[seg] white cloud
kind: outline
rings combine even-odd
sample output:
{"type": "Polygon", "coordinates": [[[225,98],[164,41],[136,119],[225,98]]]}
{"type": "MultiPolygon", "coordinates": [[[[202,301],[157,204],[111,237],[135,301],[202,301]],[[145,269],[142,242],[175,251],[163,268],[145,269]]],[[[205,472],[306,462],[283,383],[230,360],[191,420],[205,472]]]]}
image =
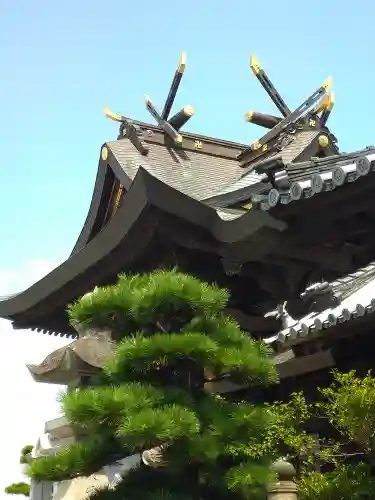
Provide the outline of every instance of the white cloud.
{"type": "MultiPolygon", "coordinates": [[[[11,483],[24,480],[19,462],[20,451],[25,444],[35,444],[39,434],[43,431],[44,421],[56,417],[59,411],[56,396],[61,387],[45,384],[38,384],[33,381],[24,364],[31,363],[37,363],[43,360],[46,355],[69,342],[69,340],[26,330],[13,330],[10,322],[0,319],[0,338],[2,355],[0,359],[0,394],[1,400],[0,419],[0,442],[2,446],[0,457],[0,500],[11,499],[4,492],[4,488],[11,483]]],[[[47,261],[33,261],[19,270],[0,270],[0,296],[16,292],[24,289],[44,276],[58,264],[47,261]]]]}

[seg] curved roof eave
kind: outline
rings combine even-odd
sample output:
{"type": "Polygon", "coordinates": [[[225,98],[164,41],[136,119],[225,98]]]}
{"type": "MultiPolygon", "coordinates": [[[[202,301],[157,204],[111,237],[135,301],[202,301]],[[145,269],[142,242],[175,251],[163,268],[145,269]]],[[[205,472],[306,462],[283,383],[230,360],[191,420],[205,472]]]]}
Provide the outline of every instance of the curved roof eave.
{"type": "MultiPolygon", "coordinates": [[[[191,170],[192,164],[199,164],[194,173],[206,172],[207,176],[212,179],[214,184],[225,184],[225,179],[229,182],[238,176],[241,169],[235,159],[238,152],[244,149],[245,145],[194,134],[184,133],[184,138],[191,142],[200,139],[217,152],[221,151],[223,157],[215,155],[212,150],[209,155],[198,155],[205,158],[204,165],[200,165],[200,161],[195,156],[198,152],[191,150],[189,155],[194,157],[189,161],[168,146],[165,142],[165,137],[159,127],[145,123],[131,120],[141,128],[145,134],[145,139],[150,149],[150,154],[146,157],[142,156],[126,138],[119,140],[103,143],[101,151],[105,145],[109,155],[105,162],[100,158],[92,197],[84,225],[72,251],[71,256],[80,251],[97,233],[97,222],[105,195],[109,169],[108,165],[110,161],[113,172],[125,189],[129,189],[136,176],[136,169],[129,167],[129,163],[141,164],[144,162],[149,163],[161,180],[178,190],[179,180],[170,175],[165,175],[165,163],[171,167],[170,162],[175,162],[179,159],[180,172],[187,167],[191,170]],[[207,156],[216,159],[214,165],[207,162],[207,156]],[[236,164],[236,168],[228,169],[228,162],[236,164]],[[121,164],[125,158],[132,161],[125,161],[126,165],[121,164]]],[[[199,189],[193,193],[185,192],[196,199],[203,199],[202,193],[199,189]]],[[[207,182],[203,182],[200,186],[205,186],[207,191],[207,182]]]]}
{"type": "MultiPolygon", "coordinates": [[[[92,237],[92,233],[98,214],[103,196],[103,192],[107,177],[108,177],[110,168],[108,164],[104,163],[100,157],[92,196],[89,209],[82,229],[72,250],[70,256],[72,256],[78,252],[88,244],[92,237]]],[[[122,171],[123,182],[124,186],[128,189],[131,183],[131,179],[127,177],[124,171],[122,171]]]]}
{"type": "MultiPolygon", "coordinates": [[[[38,304],[46,309],[51,306],[51,297],[58,292],[60,297],[66,298],[66,303],[70,302],[83,292],[77,288],[75,281],[112,252],[126,239],[131,229],[136,229],[137,224],[142,225],[141,215],[150,216],[150,212],[154,208],[186,220],[196,226],[206,228],[221,243],[231,243],[247,237],[262,227],[269,227],[282,232],[286,227],[285,223],[274,219],[267,213],[259,211],[251,211],[237,219],[228,221],[221,219],[215,209],[189,197],[165,184],[140,166],[135,179],[125,197],[122,205],[108,224],[84,247],[39,281],[24,291],[7,298],[0,302],[0,317],[13,320],[20,314],[32,309],[38,304]],[[65,288],[66,292],[60,293],[65,288]]],[[[148,231],[142,226],[142,233],[144,238],[152,239],[153,227],[148,221],[148,231]]],[[[134,252],[134,240],[131,245],[126,245],[130,253],[134,252]]],[[[116,165],[109,164],[112,169],[117,170],[116,165]]]]}

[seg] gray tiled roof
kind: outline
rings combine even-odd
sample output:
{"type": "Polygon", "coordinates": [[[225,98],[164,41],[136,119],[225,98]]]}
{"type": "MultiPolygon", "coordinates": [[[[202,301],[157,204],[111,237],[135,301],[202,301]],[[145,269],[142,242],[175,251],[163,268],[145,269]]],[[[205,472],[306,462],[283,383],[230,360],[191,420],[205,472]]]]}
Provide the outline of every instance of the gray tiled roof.
{"type": "Polygon", "coordinates": [[[259,209],[266,211],[280,204],[285,205],[297,201],[310,198],[321,193],[334,190],[345,184],[353,182],[375,171],[375,147],[370,147],[363,150],[349,154],[340,154],[324,158],[314,158],[309,161],[288,164],[285,168],[289,181],[288,189],[273,189],[269,182],[257,182],[253,172],[243,175],[237,182],[232,184],[233,190],[229,188],[204,202],[216,207],[223,207],[233,205],[242,201],[259,202],[259,209]],[[247,178],[251,173],[251,178],[247,178]]]}
{"type": "MultiPolygon", "coordinates": [[[[205,200],[210,205],[218,207],[225,207],[231,199],[232,192],[236,202],[248,199],[252,195],[265,192],[270,190],[272,186],[268,183],[261,183],[265,176],[257,173],[254,169],[258,162],[252,164],[250,169],[246,170],[242,169],[241,176],[237,181],[230,183],[212,197],[205,200]]],[[[318,131],[308,130],[299,132],[295,139],[281,151],[277,150],[267,155],[262,156],[261,161],[278,156],[285,164],[289,164],[297,158],[320,132],[318,131]]]]}
{"type": "Polygon", "coordinates": [[[316,135],[317,131],[302,131],[298,137],[281,152],[289,182],[288,188],[275,188],[261,175],[252,170],[246,172],[239,164],[235,157],[214,156],[201,151],[194,151],[168,148],[161,144],[149,143],[149,155],[143,157],[128,139],[124,139],[107,143],[107,145],[130,180],[134,179],[140,166],[169,186],[191,197],[204,202],[219,210],[235,205],[242,201],[252,202],[255,209],[266,211],[278,205],[284,205],[312,197],[321,193],[334,190],[347,183],[351,183],[375,171],[375,148],[371,147],[349,154],[339,154],[323,158],[313,158],[306,162],[286,163],[294,160],[316,135]]]}
{"type": "MultiPolygon", "coordinates": [[[[287,145],[280,150],[278,149],[268,155],[261,156],[263,161],[266,158],[271,158],[275,156],[280,156],[284,163],[287,164],[295,161],[298,157],[313,141],[321,132],[321,130],[303,130],[298,132],[294,135],[292,135],[293,140],[287,145]]],[[[253,163],[250,168],[252,169],[257,164],[253,163]]]]}
{"type": "Polygon", "coordinates": [[[225,194],[245,188],[260,183],[263,177],[262,175],[258,174],[254,171],[250,171],[244,175],[242,175],[240,179],[233,183],[227,186],[218,193],[217,192],[217,196],[225,194]]]}
{"type": "Polygon", "coordinates": [[[337,296],[341,296],[341,302],[337,305],[326,309],[318,313],[311,313],[282,330],[276,335],[267,340],[269,344],[276,341],[283,342],[301,337],[307,337],[315,332],[320,332],[341,323],[344,323],[371,313],[375,312],[375,262],[374,262],[352,274],[334,281],[330,284],[333,291],[337,296]]]}
{"type": "MultiPolygon", "coordinates": [[[[210,197],[202,200],[207,204],[216,208],[222,208],[230,206],[229,205],[250,199],[253,194],[264,192],[267,188],[267,184],[261,181],[263,177],[255,172],[248,172],[233,183],[226,187],[218,193],[210,197]]],[[[271,185],[268,185],[268,189],[270,189],[271,185]]]]}
{"type": "Polygon", "coordinates": [[[281,151],[281,155],[284,162],[286,164],[293,162],[312,142],[321,132],[321,130],[306,130],[298,132],[298,135],[294,141],[289,144],[286,148],[281,151]]]}
{"type": "Polygon", "coordinates": [[[287,190],[279,190],[272,188],[260,205],[261,210],[268,210],[278,204],[288,204],[292,202],[312,197],[321,193],[334,190],[347,183],[354,182],[374,171],[375,167],[375,149],[359,151],[355,156],[351,155],[338,155],[332,158],[317,159],[306,162],[300,164],[296,163],[287,167],[288,177],[291,179],[298,175],[299,179],[292,182],[287,190]]]}
{"type": "Polygon", "coordinates": [[[149,171],[152,175],[173,188],[193,198],[201,200],[217,193],[227,185],[237,181],[244,172],[235,158],[226,158],[193,151],[169,148],[159,144],[149,144],[149,152],[147,156],[142,156],[129,140],[123,139],[118,141],[108,142],[107,145],[113,153],[117,161],[130,179],[134,179],[140,166],[149,171]]]}

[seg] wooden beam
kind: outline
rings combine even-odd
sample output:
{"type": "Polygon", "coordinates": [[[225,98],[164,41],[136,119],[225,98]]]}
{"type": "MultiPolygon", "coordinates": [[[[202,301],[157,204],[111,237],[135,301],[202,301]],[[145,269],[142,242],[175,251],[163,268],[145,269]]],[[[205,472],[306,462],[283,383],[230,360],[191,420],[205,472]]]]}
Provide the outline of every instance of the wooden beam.
{"type": "Polygon", "coordinates": [[[268,129],[271,129],[280,122],[282,118],[271,115],[253,111],[249,111],[245,113],[245,118],[247,122],[250,122],[268,129]]]}
{"type": "Polygon", "coordinates": [[[276,245],[272,248],[268,255],[273,256],[283,256],[297,261],[315,263],[313,264],[326,265],[328,264],[335,269],[342,269],[344,270],[351,266],[352,258],[351,252],[341,248],[333,249],[314,246],[299,246],[287,243],[276,245]]]}
{"type": "Polygon", "coordinates": [[[325,368],[329,368],[335,366],[335,361],[331,352],[331,350],[324,350],[307,356],[297,357],[291,360],[277,366],[278,372],[281,379],[298,376],[304,374],[314,372],[325,368]]]}
{"type": "Polygon", "coordinates": [[[180,56],[179,62],[172,81],[171,86],[162,111],[161,116],[163,120],[168,120],[169,116],[171,110],[183,76],[186,66],[186,53],[182,52],[180,56]]]}
{"type": "Polygon", "coordinates": [[[185,106],[168,120],[168,121],[176,131],[179,131],[189,120],[194,114],[194,108],[191,106],[185,106]]]}
{"type": "MultiPolygon", "coordinates": [[[[304,221],[305,227],[312,225],[320,218],[321,221],[332,222],[336,220],[344,221],[346,219],[364,212],[375,214],[375,205],[373,193],[362,193],[358,196],[349,197],[337,204],[332,203],[331,207],[335,205],[336,210],[328,210],[328,206],[326,204],[322,204],[322,206],[318,207],[311,212],[307,212],[304,217],[304,221]]],[[[318,199],[321,195],[317,195],[318,199]]]]}
{"type": "Polygon", "coordinates": [[[318,217],[318,219],[310,222],[309,220],[304,221],[300,221],[296,224],[290,226],[290,236],[288,233],[288,240],[290,244],[302,244],[309,245],[313,244],[317,245],[325,243],[343,243],[351,237],[370,230],[372,223],[367,217],[354,216],[352,215],[345,219],[338,220],[334,219],[328,221],[322,217],[318,217]]]}
{"type": "Polygon", "coordinates": [[[290,244],[289,241],[289,230],[282,233],[274,231],[268,231],[264,230],[259,232],[258,237],[254,240],[248,240],[239,242],[231,246],[231,257],[238,262],[242,263],[254,261],[271,263],[285,267],[287,261],[293,260],[300,263],[311,266],[311,264],[328,265],[338,270],[346,270],[351,264],[352,257],[350,252],[341,248],[336,250],[319,246],[290,244]]]}

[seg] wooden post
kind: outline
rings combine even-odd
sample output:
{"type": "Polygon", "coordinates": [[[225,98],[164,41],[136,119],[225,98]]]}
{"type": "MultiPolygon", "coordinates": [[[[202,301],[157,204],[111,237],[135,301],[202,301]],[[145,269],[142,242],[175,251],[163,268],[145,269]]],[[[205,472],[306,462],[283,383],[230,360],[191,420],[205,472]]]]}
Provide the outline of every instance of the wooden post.
{"type": "Polygon", "coordinates": [[[268,500],[298,500],[297,489],[295,481],[296,472],[292,464],[281,459],[275,462],[271,467],[272,471],[276,474],[276,482],[269,485],[268,490],[268,500]]]}

